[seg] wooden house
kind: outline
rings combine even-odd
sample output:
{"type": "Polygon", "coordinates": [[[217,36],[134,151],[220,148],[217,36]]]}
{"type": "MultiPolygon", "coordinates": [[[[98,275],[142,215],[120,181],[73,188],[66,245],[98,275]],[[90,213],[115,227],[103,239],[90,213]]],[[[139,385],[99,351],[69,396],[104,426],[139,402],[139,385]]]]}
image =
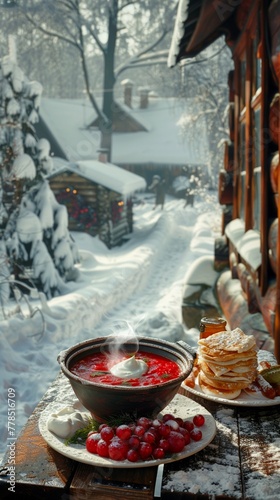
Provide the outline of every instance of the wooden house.
{"type": "Polygon", "coordinates": [[[234,68],[228,75],[229,121],[229,135],[224,152],[224,167],[220,174],[218,190],[219,198],[224,213],[219,242],[215,250],[216,265],[220,265],[222,253],[226,264],[217,283],[217,292],[222,309],[231,326],[239,326],[244,314],[261,315],[266,329],[274,340],[275,352],[280,363],[280,247],[278,235],[280,218],[279,133],[280,32],[280,0],[243,0],[236,2],[229,0],[180,0],[168,62],[169,67],[184,63],[186,59],[194,57],[222,35],[231,52],[234,68]]]}
{"type": "Polygon", "coordinates": [[[59,203],[63,204],[67,207],[70,231],[78,231],[85,232],[93,236],[99,236],[100,240],[104,242],[108,248],[120,245],[133,229],[133,209],[132,196],[135,191],[145,190],[146,182],[142,177],[126,171],[110,163],[105,163],[95,160],[88,160],[75,163],[62,162],[48,178],[50,186],[59,203]]]}
{"type": "MultiPolygon", "coordinates": [[[[192,130],[184,135],[184,141],[178,124],[185,114],[192,114],[193,105],[192,101],[187,103],[185,110],[181,98],[162,98],[142,88],[138,96],[130,81],[125,80],[123,84],[124,94],[115,99],[113,110],[113,130],[111,159],[112,163],[128,171],[144,177],[148,185],[152,182],[153,175],[159,175],[166,180],[166,186],[171,186],[173,181],[177,176],[181,175],[187,165],[190,169],[200,169],[208,177],[208,154],[207,127],[205,119],[201,110],[197,113],[198,117],[192,130]],[[200,131],[200,141],[195,131],[196,125],[200,131]]],[[[42,98],[40,109],[40,120],[36,127],[38,136],[47,138],[51,145],[51,149],[54,156],[73,162],[86,160],[97,159],[100,141],[99,121],[90,101],[86,99],[64,99],[42,98]]]]}

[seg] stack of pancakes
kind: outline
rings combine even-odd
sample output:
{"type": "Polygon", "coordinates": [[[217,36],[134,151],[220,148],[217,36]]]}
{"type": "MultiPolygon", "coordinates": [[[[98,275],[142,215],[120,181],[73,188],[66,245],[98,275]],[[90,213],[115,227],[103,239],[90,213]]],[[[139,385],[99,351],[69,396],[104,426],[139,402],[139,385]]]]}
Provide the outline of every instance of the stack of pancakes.
{"type": "Polygon", "coordinates": [[[225,331],[213,334],[207,338],[198,340],[199,347],[198,349],[199,385],[204,393],[228,399],[233,399],[239,396],[241,390],[245,388],[254,381],[257,375],[257,347],[253,335],[245,335],[241,329],[237,328],[231,331],[225,331]]]}

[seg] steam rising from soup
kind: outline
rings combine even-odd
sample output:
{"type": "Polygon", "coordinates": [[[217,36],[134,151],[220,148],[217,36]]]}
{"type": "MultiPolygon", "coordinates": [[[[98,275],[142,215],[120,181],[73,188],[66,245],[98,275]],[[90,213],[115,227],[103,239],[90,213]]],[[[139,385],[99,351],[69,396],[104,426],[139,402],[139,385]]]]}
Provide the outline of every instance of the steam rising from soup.
{"type": "Polygon", "coordinates": [[[148,364],[142,359],[136,359],[135,355],[136,355],[139,349],[139,344],[137,336],[129,323],[125,321],[125,326],[119,325],[116,328],[113,334],[107,338],[101,351],[104,355],[108,356],[108,369],[114,376],[125,379],[138,378],[148,371],[148,364]],[[127,356],[124,360],[124,355],[127,356]]]}

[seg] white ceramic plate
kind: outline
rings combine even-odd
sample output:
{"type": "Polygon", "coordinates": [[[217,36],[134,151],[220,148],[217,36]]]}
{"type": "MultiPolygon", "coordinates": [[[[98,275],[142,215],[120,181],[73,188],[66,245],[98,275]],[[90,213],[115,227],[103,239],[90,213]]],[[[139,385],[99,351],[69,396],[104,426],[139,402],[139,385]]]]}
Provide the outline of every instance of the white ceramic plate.
{"type": "Polygon", "coordinates": [[[217,403],[221,403],[234,406],[255,407],[267,407],[276,405],[280,404],[280,395],[273,399],[270,399],[263,396],[256,397],[249,395],[243,391],[241,391],[241,395],[236,398],[231,400],[224,398],[208,394],[203,393],[196,379],[195,387],[191,388],[182,383],[181,387],[186,391],[187,395],[194,395],[217,403]]]}
{"type": "MultiPolygon", "coordinates": [[[[50,415],[58,411],[58,407],[57,402],[51,403],[48,406],[42,413],[39,420],[39,429],[42,436],[50,447],[67,457],[76,461],[88,464],[102,467],[121,468],[133,468],[157,466],[162,463],[166,463],[176,461],[190,456],[198,452],[207,446],[213,439],[216,433],[216,424],[214,418],[204,407],[190,399],[182,395],[176,395],[169,405],[162,411],[162,415],[166,413],[171,413],[186,420],[192,419],[194,415],[199,413],[204,415],[205,419],[205,423],[201,429],[203,436],[201,440],[197,442],[192,441],[186,446],[182,452],[170,456],[162,460],[155,460],[143,461],[134,463],[127,460],[120,462],[105,458],[100,457],[97,455],[89,453],[83,445],[66,445],[64,439],[58,437],[48,430],[47,422],[50,415]]],[[[80,407],[80,411],[85,411],[84,407],[80,407]]],[[[78,409],[76,403],[74,408],[78,409]]]]}

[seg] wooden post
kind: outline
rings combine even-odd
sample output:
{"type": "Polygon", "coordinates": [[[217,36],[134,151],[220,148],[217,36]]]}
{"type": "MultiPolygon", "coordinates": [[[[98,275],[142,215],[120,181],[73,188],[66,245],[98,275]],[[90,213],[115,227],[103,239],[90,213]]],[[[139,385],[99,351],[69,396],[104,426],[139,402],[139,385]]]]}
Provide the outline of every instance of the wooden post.
{"type": "MultiPolygon", "coordinates": [[[[280,0],[274,0],[269,7],[269,22],[271,41],[272,62],[274,70],[274,78],[278,88],[278,92],[280,92],[280,0]]],[[[280,177],[278,174],[278,197],[277,202],[278,224],[277,253],[276,291],[275,319],[274,326],[274,337],[275,353],[278,363],[280,363],[280,243],[279,239],[280,231],[280,202],[279,198],[280,182],[280,177]]],[[[280,148],[280,141],[279,132],[280,128],[278,126],[278,151],[280,148]]],[[[280,113],[279,104],[279,99],[278,102],[278,110],[277,108],[278,118],[280,113]]]]}

